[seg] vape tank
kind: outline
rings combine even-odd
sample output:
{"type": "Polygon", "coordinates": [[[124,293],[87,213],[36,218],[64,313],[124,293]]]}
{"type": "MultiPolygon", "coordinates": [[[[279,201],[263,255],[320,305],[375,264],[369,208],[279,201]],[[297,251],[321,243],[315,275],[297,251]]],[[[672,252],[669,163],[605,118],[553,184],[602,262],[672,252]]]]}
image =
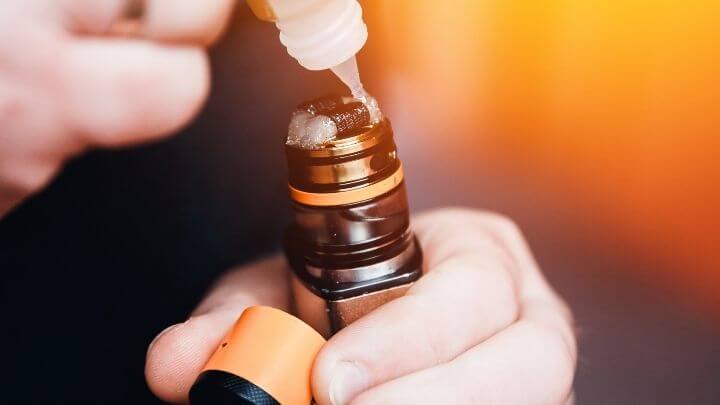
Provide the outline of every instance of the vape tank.
{"type": "Polygon", "coordinates": [[[287,141],[286,149],[289,177],[289,187],[295,219],[286,232],[285,251],[292,270],[292,288],[297,315],[325,336],[329,336],[386,302],[403,295],[412,282],[420,277],[422,270],[422,254],[418,243],[409,226],[408,206],[401,162],[398,158],[390,121],[372,113],[373,104],[349,98],[327,97],[300,104],[298,111],[316,117],[328,117],[337,130],[332,139],[321,140],[319,144],[287,141]]]}

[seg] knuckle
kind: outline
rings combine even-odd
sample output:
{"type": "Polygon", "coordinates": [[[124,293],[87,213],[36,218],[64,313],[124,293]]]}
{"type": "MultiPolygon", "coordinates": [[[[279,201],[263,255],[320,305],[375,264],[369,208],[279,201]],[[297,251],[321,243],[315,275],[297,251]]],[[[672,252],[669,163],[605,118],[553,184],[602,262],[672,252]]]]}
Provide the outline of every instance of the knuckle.
{"type": "Polygon", "coordinates": [[[557,297],[555,304],[556,304],[556,313],[560,316],[561,322],[565,336],[566,340],[570,346],[574,347],[576,338],[575,337],[575,318],[573,313],[571,309],[567,303],[563,300],[561,298],[557,297]]]}
{"type": "Polygon", "coordinates": [[[548,388],[550,390],[549,395],[553,403],[560,403],[566,398],[572,387],[576,364],[576,357],[575,348],[568,344],[564,336],[553,328],[546,327],[536,323],[527,323],[534,336],[535,345],[539,348],[538,355],[542,356],[540,360],[545,366],[545,377],[549,381],[548,388]]]}
{"type": "Polygon", "coordinates": [[[38,191],[47,184],[57,171],[57,167],[41,165],[23,169],[16,168],[2,173],[2,182],[5,188],[24,195],[38,191]]]}
{"type": "Polygon", "coordinates": [[[514,281],[506,271],[502,277],[498,277],[498,280],[494,283],[493,288],[495,296],[495,302],[497,306],[495,311],[495,315],[498,323],[503,326],[508,325],[517,319],[520,309],[516,288],[514,281]]]}
{"type": "MultiPolygon", "coordinates": [[[[464,268],[462,273],[458,275],[457,284],[462,283],[466,290],[476,291],[475,287],[482,286],[488,287],[487,291],[492,294],[492,302],[513,302],[517,301],[517,294],[515,281],[510,272],[509,263],[500,255],[496,255],[488,254],[475,264],[464,268]]],[[[477,297],[475,298],[485,300],[487,297],[477,297]]]]}
{"type": "Polygon", "coordinates": [[[483,216],[485,221],[490,225],[496,229],[502,234],[514,237],[518,237],[522,235],[520,228],[512,219],[503,214],[495,213],[484,213],[483,216]]]}
{"type": "MultiPolygon", "coordinates": [[[[493,324],[493,328],[498,330],[508,326],[516,320],[520,311],[520,306],[517,294],[516,286],[514,280],[506,270],[494,271],[494,275],[482,274],[491,271],[479,270],[475,269],[476,276],[469,278],[477,284],[484,283],[488,295],[482,297],[476,296],[471,299],[477,303],[473,307],[483,307],[483,310],[492,315],[491,319],[493,324]]],[[[474,288],[467,292],[474,294],[475,290],[474,288]]],[[[483,319],[483,322],[488,322],[488,319],[483,319]]]]}
{"type": "Polygon", "coordinates": [[[215,42],[222,32],[226,24],[233,6],[233,0],[206,0],[201,8],[192,4],[172,10],[166,9],[167,5],[161,2],[150,4],[146,20],[145,34],[149,37],[155,39],[167,39],[206,46],[215,42]]]}
{"type": "Polygon", "coordinates": [[[56,170],[55,168],[50,168],[44,167],[40,168],[32,173],[29,173],[23,177],[22,187],[23,185],[27,191],[33,192],[38,190],[48,184],[50,180],[53,176],[56,170]]]}

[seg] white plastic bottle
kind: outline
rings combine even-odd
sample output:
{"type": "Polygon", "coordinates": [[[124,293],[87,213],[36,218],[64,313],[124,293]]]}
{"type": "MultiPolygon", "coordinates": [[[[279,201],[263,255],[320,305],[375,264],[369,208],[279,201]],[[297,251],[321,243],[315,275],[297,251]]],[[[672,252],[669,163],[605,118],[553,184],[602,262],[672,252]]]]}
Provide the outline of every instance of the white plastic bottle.
{"type": "Polygon", "coordinates": [[[351,90],[354,96],[359,98],[365,96],[358,72],[355,55],[363,46],[367,39],[367,28],[362,18],[362,8],[356,0],[248,0],[249,5],[259,19],[274,22],[280,31],[280,40],[287,49],[288,53],[304,67],[310,70],[331,69],[351,90]]]}

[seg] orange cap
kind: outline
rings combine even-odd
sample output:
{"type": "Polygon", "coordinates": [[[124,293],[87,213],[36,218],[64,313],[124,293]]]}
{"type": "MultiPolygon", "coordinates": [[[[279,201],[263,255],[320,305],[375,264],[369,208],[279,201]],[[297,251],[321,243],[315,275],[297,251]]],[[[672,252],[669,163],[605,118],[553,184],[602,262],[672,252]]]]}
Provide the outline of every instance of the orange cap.
{"type": "Polygon", "coordinates": [[[207,398],[201,398],[207,391],[208,383],[215,385],[210,390],[226,390],[222,397],[230,397],[234,395],[247,401],[246,396],[268,395],[283,405],[309,405],[312,399],[310,381],[312,365],[315,357],[325,342],[324,338],[311,327],[292,315],[271,307],[256,306],[247,308],[241,315],[207,363],[191,391],[191,401],[195,403],[206,402],[207,398]],[[240,377],[237,381],[231,379],[240,377]]]}

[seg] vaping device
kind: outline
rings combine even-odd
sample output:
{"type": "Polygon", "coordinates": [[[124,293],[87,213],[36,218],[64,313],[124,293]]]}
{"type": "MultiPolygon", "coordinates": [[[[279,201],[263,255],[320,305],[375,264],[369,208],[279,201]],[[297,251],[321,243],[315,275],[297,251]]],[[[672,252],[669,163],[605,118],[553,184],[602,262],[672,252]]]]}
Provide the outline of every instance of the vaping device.
{"type": "Polygon", "coordinates": [[[285,148],[289,172],[289,188],[294,217],[285,234],[285,251],[291,270],[294,310],[300,319],[277,309],[254,306],[245,310],[206,364],[189,392],[192,405],[244,404],[265,405],[309,405],[312,400],[310,381],[314,358],[329,336],[381,305],[402,295],[422,274],[422,255],[419,245],[410,228],[407,198],[402,169],[389,120],[383,118],[372,97],[361,99],[330,96],[302,103],[293,115],[285,148]]]}
{"type": "Polygon", "coordinates": [[[373,104],[355,99],[329,96],[298,105],[298,112],[311,114],[315,118],[328,117],[337,130],[332,138],[314,145],[287,139],[286,152],[289,177],[289,188],[294,218],[285,235],[285,250],[292,272],[292,289],[296,312],[300,318],[327,337],[386,302],[401,296],[422,273],[422,252],[410,228],[408,205],[403,173],[389,120],[373,113],[373,104]]]}

